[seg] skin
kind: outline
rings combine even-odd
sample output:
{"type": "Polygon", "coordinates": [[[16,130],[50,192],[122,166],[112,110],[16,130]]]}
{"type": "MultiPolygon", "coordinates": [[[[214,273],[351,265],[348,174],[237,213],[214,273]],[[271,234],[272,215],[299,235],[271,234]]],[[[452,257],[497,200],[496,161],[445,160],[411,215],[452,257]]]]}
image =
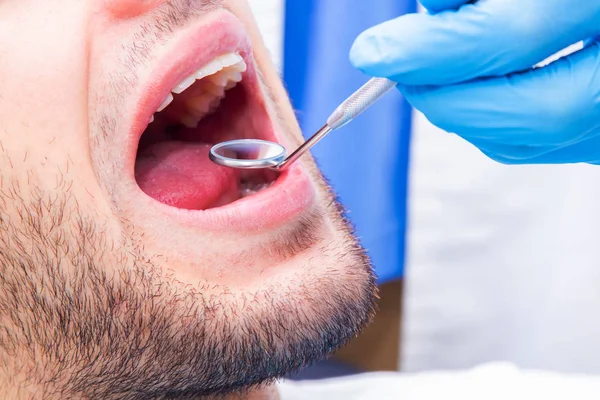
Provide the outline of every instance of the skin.
{"type": "Polygon", "coordinates": [[[243,1],[115,0],[0,0],[0,269],[0,398],[23,399],[161,399],[266,399],[278,397],[273,380],[325,357],[352,337],[372,318],[376,294],[372,271],[366,256],[352,235],[335,200],[311,159],[302,160],[317,192],[316,203],[287,225],[243,234],[217,232],[181,226],[135,205],[140,194],[122,177],[126,174],[114,159],[124,144],[122,121],[139,88],[139,79],[170,41],[189,24],[203,19],[219,8],[226,8],[243,22],[251,37],[268,109],[291,143],[298,143],[301,136],[288,98],[264,47],[247,4],[243,1]],[[149,51],[138,54],[140,44],[149,51]]]}

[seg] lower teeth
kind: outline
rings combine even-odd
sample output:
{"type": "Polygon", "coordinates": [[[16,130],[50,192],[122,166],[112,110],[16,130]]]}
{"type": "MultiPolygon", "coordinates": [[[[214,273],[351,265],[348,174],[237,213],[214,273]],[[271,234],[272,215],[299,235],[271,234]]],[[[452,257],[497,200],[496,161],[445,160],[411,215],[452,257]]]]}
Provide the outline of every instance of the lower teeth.
{"type": "Polygon", "coordinates": [[[242,197],[246,197],[255,194],[268,188],[272,185],[272,182],[268,183],[262,183],[242,182],[240,192],[242,197]]]}

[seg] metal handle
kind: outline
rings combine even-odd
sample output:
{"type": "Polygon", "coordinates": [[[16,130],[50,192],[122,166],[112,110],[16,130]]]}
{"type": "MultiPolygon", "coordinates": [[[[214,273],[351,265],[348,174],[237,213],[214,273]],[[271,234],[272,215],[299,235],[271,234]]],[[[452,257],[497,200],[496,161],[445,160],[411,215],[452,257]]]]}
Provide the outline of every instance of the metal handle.
{"type": "Polygon", "coordinates": [[[345,125],[371,106],[381,97],[395,87],[397,83],[385,78],[372,78],[365,84],[345,100],[329,117],[326,124],[295,151],[277,166],[277,169],[283,170],[294,162],[323,138],[332,131],[345,125]]]}
{"type": "Polygon", "coordinates": [[[350,96],[341,104],[336,109],[329,117],[326,124],[333,130],[343,126],[355,118],[371,106],[385,94],[396,87],[397,83],[386,78],[372,78],[365,84],[350,96]]]}

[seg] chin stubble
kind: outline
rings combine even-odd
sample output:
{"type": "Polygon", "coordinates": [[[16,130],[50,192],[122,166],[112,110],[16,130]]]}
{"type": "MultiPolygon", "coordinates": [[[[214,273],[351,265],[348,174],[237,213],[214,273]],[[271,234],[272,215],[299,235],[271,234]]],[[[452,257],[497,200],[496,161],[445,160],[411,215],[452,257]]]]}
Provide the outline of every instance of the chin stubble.
{"type": "MultiPolygon", "coordinates": [[[[87,218],[67,189],[69,182],[65,177],[63,187],[46,194],[39,186],[29,190],[30,199],[22,199],[9,180],[2,179],[0,235],[0,373],[6,385],[27,385],[38,388],[39,398],[65,397],[137,399],[179,398],[183,399],[245,391],[293,372],[324,358],[357,334],[373,317],[376,287],[369,261],[351,235],[318,249],[324,261],[331,265],[327,273],[314,278],[302,276],[283,285],[235,297],[224,286],[221,293],[215,293],[213,285],[184,286],[165,275],[165,268],[148,256],[139,238],[108,238],[97,218],[87,218]]],[[[310,228],[288,238],[301,248],[310,228]]],[[[333,199],[329,211],[340,225],[344,223],[333,199]]],[[[306,220],[305,229],[319,222],[306,220]]]]}

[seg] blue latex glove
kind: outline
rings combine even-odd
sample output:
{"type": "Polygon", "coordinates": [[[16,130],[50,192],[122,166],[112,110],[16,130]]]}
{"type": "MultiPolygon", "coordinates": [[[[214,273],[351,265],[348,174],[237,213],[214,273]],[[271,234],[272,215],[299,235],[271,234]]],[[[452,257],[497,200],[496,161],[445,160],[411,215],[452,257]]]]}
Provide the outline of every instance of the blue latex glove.
{"type": "Polygon", "coordinates": [[[387,77],[396,81],[407,100],[433,123],[444,130],[458,134],[479,148],[492,159],[508,164],[539,163],[570,163],[577,162],[600,163],[600,44],[592,39],[600,33],[600,0],[482,0],[469,4],[462,0],[421,0],[430,13],[406,15],[366,30],[357,38],[351,50],[350,59],[354,66],[371,76],[387,77]],[[582,40],[586,42],[585,48],[540,69],[532,67],[561,50],[582,40]]]}

